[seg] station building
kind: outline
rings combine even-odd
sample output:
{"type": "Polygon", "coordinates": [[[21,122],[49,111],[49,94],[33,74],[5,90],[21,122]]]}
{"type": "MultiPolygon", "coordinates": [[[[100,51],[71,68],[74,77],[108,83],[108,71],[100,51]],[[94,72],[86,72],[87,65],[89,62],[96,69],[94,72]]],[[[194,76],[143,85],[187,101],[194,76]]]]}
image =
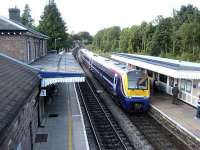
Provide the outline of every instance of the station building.
{"type": "Polygon", "coordinates": [[[132,69],[132,68],[145,70],[152,81],[155,80],[156,85],[160,91],[165,92],[168,94],[172,95],[172,87],[176,85],[177,83],[180,90],[179,99],[195,107],[197,107],[197,103],[199,98],[200,92],[200,64],[196,63],[189,62],[170,59],[151,56],[142,55],[130,54],[119,53],[117,54],[113,54],[111,57],[116,60],[126,63],[128,68],[132,69]]]}
{"type": "Polygon", "coordinates": [[[37,107],[38,105],[40,84],[39,71],[33,68],[13,59],[13,58],[7,56],[0,53],[0,150],[10,150],[17,149],[21,150],[22,149],[31,150],[33,147],[33,138],[34,140],[36,130],[38,126],[38,114],[37,107]]]}
{"type": "Polygon", "coordinates": [[[17,8],[12,8],[10,9],[9,10],[9,14],[10,18],[9,19],[2,16],[0,16],[0,53],[3,53],[7,55],[23,62],[27,64],[29,64],[38,59],[46,55],[47,55],[47,41],[49,37],[37,31],[23,25],[20,21],[20,10],[17,8]]]}
{"type": "MultiPolygon", "coordinates": [[[[44,125],[44,122],[47,118],[49,112],[46,111],[49,93],[48,89],[51,85],[59,83],[66,83],[85,82],[84,72],[75,60],[71,53],[64,53],[64,52],[60,54],[49,54],[39,59],[30,65],[27,64],[8,56],[4,54],[0,53],[0,150],[10,150],[14,149],[21,150],[23,149],[28,150],[33,150],[37,149],[37,142],[41,143],[45,141],[50,141],[47,139],[49,131],[47,132],[44,125]],[[38,134],[39,129],[44,129],[44,131],[42,131],[38,134]]],[[[73,124],[80,128],[83,126],[79,120],[73,124]]],[[[83,135],[79,136],[80,139],[85,137],[83,135]]],[[[70,91],[76,90],[71,88],[70,91]]],[[[66,122],[62,124],[66,125],[66,122]]],[[[66,130],[62,128],[61,128],[61,130],[66,130]]],[[[51,129],[52,131],[57,129],[51,129]]],[[[65,131],[63,131],[64,135],[65,131]]],[[[53,139],[52,137],[49,139],[53,139]]],[[[51,145],[52,143],[48,144],[51,145]]]]}

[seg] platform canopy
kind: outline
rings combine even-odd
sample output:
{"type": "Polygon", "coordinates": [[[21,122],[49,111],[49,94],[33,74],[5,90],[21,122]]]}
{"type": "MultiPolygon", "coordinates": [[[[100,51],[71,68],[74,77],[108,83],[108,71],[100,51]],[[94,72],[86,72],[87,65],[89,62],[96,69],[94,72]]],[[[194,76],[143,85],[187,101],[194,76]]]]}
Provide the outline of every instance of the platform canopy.
{"type": "Polygon", "coordinates": [[[57,54],[53,53],[49,53],[48,55],[41,58],[31,64],[31,66],[40,70],[40,75],[42,79],[41,84],[42,87],[45,87],[49,85],[57,83],[72,82],[83,82],[85,81],[85,77],[84,73],[82,69],[77,62],[72,54],[73,53],[63,53],[57,54]]]}
{"type": "Polygon", "coordinates": [[[170,59],[157,57],[144,55],[129,54],[123,53],[118,53],[111,55],[111,59],[112,58],[116,60],[142,68],[148,70],[162,74],[168,76],[173,77],[179,79],[200,79],[200,65],[199,63],[195,63],[170,59]]]}

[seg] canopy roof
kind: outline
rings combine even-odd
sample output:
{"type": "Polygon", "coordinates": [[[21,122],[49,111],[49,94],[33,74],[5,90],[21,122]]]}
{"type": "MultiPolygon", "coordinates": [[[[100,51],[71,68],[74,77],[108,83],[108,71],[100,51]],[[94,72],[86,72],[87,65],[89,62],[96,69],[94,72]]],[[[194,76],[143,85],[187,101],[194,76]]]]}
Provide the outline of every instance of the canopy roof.
{"type": "Polygon", "coordinates": [[[84,73],[82,69],[76,61],[72,54],[71,53],[53,54],[51,53],[46,56],[32,63],[31,66],[40,70],[40,75],[42,78],[42,87],[48,86],[48,85],[60,82],[81,82],[85,81],[85,78],[84,73]]]}
{"type": "Polygon", "coordinates": [[[194,63],[183,61],[176,60],[164,58],[157,57],[144,55],[129,54],[121,53],[117,53],[110,56],[114,59],[125,63],[130,64],[155,72],[179,79],[200,79],[200,64],[198,63],[194,63]]]}

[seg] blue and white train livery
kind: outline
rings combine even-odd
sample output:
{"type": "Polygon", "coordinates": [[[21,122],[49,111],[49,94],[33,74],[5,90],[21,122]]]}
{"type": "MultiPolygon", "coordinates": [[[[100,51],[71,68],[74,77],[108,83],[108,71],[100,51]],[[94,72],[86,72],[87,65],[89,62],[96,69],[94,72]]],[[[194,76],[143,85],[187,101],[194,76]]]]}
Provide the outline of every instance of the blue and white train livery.
{"type": "Polygon", "coordinates": [[[116,61],[100,56],[97,55],[85,49],[81,49],[79,52],[79,57],[84,64],[88,67],[103,84],[106,88],[110,92],[117,97],[116,100],[120,100],[118,102],[122,105],[123,109],[130,112],[135,111],[147,111],[149,107],[150,89],[150,84],[149,79],[148,79],[146,74],[142,71],[133,69],[128,69],[126,65],[116,61]]]}

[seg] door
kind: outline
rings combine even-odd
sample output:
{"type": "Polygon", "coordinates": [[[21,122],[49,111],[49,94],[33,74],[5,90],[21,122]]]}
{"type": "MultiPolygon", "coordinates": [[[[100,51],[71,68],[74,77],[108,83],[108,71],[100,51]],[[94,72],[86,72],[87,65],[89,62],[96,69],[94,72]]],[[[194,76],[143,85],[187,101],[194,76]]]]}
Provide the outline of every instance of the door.
{"type": "Polygon", "coordinates": [[[33,150],[33,138],[32,127],[32,123],[31,121],[29,125],[30,137],[30,145],[31,143],[30,147],[31,145],[31,150],[33,150]]]}
{"type": "Polygon", "coordinates": [[[32,58],[31,57],[32,53],[31,55],[31,45],[30,41],[28,41],[27,46],[28,50],[27,48],[27,62],[30,63],[32,58]]]}

